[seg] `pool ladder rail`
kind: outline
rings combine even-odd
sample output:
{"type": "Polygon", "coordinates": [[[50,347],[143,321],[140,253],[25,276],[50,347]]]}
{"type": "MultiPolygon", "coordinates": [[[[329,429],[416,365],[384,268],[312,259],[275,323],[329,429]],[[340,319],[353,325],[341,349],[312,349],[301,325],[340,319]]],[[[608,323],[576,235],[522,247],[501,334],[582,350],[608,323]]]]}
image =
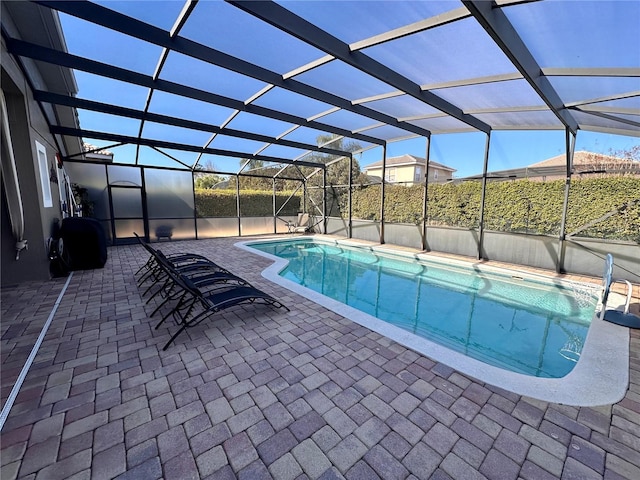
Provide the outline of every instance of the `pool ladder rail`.
{"type": "Polygon", "coordinates": [[[640,318],[636,315],[629,313],[630,304],[632,296],[632,284],[627,280],[612,279],[613,265],[613,258],[612,254],[607,254],[603,279],[602,306],[601,319],[619,325],[631,328],[640,329],[640,318]],[[627,286],[627,293],[623,311],[617,310],[607,310],[606,306],[611,285],[617,282],[624,282],[627,286]]]}

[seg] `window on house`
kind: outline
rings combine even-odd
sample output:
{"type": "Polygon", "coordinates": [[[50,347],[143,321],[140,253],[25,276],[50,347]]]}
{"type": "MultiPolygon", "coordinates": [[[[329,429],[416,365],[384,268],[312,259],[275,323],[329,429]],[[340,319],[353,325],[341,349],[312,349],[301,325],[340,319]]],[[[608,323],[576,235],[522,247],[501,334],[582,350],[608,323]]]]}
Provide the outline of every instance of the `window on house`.
{"type": "Polygon", "coordinates": [[[44,146],[37,141],[35,141],[38,161],[43,198],[43,206],[46,208],[53,206],[49,175],[49,169],[47,161],[46,150],[44,146]]]}
{"type": "Polygon", "coordinates": [[[385,178],[386,182],[395,182],[396,180],[396,168],[394,167],[386,169],[385,178]]]}
{"type": "Polygon", "coordinates": [[[438,179],[438,175],[439,171],[438,170],[434,170],[434,180],[437,180],[438,179]]]}
{"type": "Polygon", "coordinates": [[[415,168],[414,177],[414,181],[417,182],[421,182],[422,180],[422,167],[420,166],[416,166],[415,168]]]}

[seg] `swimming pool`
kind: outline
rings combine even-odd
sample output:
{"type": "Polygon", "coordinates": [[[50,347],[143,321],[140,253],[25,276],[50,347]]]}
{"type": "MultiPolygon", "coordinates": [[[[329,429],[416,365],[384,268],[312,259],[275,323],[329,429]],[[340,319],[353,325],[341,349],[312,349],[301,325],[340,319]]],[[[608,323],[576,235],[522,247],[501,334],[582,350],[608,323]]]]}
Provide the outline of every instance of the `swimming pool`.
{"type": "Polygon", "coordinates": [[[487,372],[499,372],[518,379],[517,383],[527,383],[525,379],[553,382],[560,378],[571,379],[574,366],[591,362],[576,362],[583,354],[595,310],[596,297],[589,306],[577,304],[568,285],[535,276],[495,271],[476,265],[470,266],[451,261],[437,262],[414,255],[405,258],[380,249],[354,248],[343,243],[305,239],[281,241],[249,242],[248,246],[272,258],[281,258],[270,272],[263,275],[327,306],[333,310],[434,358],[441,356],[444,363],[480,378],[487,372]]]}

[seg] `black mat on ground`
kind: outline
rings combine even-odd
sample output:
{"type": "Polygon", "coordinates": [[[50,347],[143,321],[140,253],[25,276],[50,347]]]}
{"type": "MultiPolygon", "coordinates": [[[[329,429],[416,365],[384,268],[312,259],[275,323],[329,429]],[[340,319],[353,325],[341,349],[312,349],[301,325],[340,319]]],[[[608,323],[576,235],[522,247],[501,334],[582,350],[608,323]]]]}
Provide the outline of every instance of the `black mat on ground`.
{"type": "Polygon", "coordinates": [[[630,313],[626,313],[616,310],[606,310],[604,316],[604,320],[608,321],[615,324],[631,328],[640,329],[640,317],[630,313]]]}

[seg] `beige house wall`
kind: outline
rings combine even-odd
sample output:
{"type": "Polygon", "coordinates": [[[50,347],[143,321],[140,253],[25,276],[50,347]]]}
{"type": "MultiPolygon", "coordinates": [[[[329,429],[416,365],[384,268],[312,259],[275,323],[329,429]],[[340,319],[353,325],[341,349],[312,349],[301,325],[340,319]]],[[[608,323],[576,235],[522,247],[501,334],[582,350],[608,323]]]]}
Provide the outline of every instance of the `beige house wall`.
{"type": "MultiPolygon", "coordinates": [[[[389,182],[396,183],[416,182],[415,175],[415,169],[416,165],[407,165],[403,166],[392,166],[385,169],[387,176],[389,182]]],[[[449,171],[439,169],[432,166],[429,171],[429,182],[438,183],[444,182],[452,178],[452,173],[449,171]]],[[[366,174],[373,176],[382,177],[382,168],[377,168],[375,167],[370,169],[365,168],[366,174]]],[[[419,182],[422,182],[424,178],[425,168],[424,166],[420,166],[422,170],[420,174],[419,182]]]]}

